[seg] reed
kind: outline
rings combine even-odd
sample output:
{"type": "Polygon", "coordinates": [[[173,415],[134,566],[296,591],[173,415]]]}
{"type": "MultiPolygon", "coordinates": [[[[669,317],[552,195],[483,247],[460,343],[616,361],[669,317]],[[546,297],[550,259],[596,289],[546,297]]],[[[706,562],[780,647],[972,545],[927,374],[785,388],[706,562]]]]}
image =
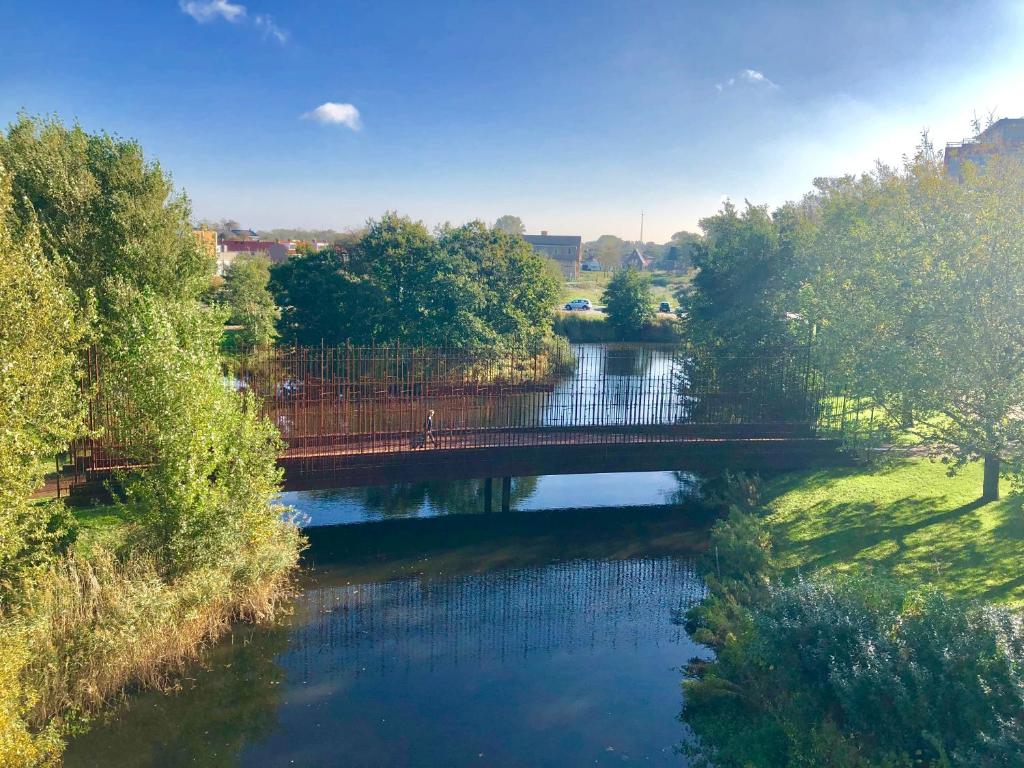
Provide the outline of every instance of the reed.
{"type": "Polygon", "coordinates": [[[135,687],[164,688],[172,684],[177,674],[209,644],[227,632],[235,620],[266,622],[280,613],[292,591],[292,580],[302,536],[293,524],[281,521],[277,535],[263,539],[216,566],[193,570],[172,581],[163,579],[155,559],[142,553],[120,558],[104,547],[94,549],[88,558],[73,553],[57,561],[34,585],[18,613],[0,621],[0,766],[48,765],[59,760],[62,738],[84,728],[89,718],[135,687]]]}

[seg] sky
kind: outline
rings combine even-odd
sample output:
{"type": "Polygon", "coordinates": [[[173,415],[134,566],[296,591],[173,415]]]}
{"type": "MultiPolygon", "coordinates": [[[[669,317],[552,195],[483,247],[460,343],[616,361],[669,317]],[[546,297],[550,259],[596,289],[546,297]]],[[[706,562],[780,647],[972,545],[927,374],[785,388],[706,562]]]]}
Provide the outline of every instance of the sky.
{"type": "Polygon", "coordinates": [[[639,237],[640,213],[645,212],[645,240],[663,241],[716,211],[725,198],[775,206],[805,194],[815,177],[869,171],[876,160],[898,163],[927,128],[937,146],[969,135],[972,116],[1024,117],[1024,0],[985,2],[788,2],[605,0],[395,2],[391,0],[104,0],[0,0],[0,123],[9,124],[21,109],[137,139],[191,198],[196,219],[232,218],[249,227],[355,228],[391,209],[433,225],[518,214],[529,232],[639,237]]]}

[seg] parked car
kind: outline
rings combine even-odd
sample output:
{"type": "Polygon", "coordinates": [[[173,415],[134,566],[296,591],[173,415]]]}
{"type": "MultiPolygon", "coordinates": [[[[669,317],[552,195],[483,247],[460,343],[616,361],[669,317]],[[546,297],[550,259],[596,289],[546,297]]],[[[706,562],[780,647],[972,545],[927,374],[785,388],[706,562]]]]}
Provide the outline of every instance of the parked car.
{"type": "Polygon", "coordinates": [[[669,302],[664,302],[664,301],[660,303],[658,311],[661,313],[670,313],[671,311],[669,302]]]}
{"type": "Polygon", "coordinates": [[[577,298],[572,300],[565,305],[565,310],[570,311],[590,311],[592,307],[590,300],[583,298],[577,298]]]}

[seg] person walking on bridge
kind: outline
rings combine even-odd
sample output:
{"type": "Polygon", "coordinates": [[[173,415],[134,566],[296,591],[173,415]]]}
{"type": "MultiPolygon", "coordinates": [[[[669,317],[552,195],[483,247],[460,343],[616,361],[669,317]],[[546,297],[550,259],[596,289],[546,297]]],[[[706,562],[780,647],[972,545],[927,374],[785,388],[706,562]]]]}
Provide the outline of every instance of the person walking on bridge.
{"type": "Polygon", "coordinates": [[[428,440],[436,449],[437,445],[437,441],[435,435],[433,434],[434,418],[435,410],[429,410],[424,423],[423,448],[426,449],[428,445],[428,440]]]}

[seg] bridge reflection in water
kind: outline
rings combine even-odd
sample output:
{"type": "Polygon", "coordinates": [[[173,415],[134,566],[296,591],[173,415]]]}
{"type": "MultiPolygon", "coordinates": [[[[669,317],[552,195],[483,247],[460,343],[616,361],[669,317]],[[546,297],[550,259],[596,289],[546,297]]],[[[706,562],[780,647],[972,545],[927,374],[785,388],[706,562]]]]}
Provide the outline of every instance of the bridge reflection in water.
{"type": "Polygon", "coordinates": [[[637,762],[660,766],[686,766],[675,750],[687,733],[678,718],[682,703],[680,667],[693,656],[708,657],[710,652],[688,639],[677,616],[704,594],[692,560],[706,542],[706,530],[692,523],[695,511],[635,509],[448,517],[393,521],[316,530],[293,613],[281,627],[254,630],[249,642],[225,642],[214,648],[204,669],[190,670],[182,690],[172,695],[144,693],[114,721],[100,723],[69,746],[68,767],[298,765],[309,766],[547,766],[604,765],[637,762]]]}
{"type": "Polygon", "coordinates": [[[320,587],[306,592],[297,604],[298,625],[292,634],[289,652],[282,659],[283,667],[305,679],[359,670],[361,674],[391,674],[416,668],[436,671],[455,665],[510,662],[539,652],[542,656],[560,652],[592,652],[599,648],[634,648],[682,643],[687,635],[672,619],[703,598],[703,588],[691,561],[666,557],[591,561],[577,560],[524,569],[511,569],[488,573],[431,578],[415,577],[379,582],[320,587]]]}

